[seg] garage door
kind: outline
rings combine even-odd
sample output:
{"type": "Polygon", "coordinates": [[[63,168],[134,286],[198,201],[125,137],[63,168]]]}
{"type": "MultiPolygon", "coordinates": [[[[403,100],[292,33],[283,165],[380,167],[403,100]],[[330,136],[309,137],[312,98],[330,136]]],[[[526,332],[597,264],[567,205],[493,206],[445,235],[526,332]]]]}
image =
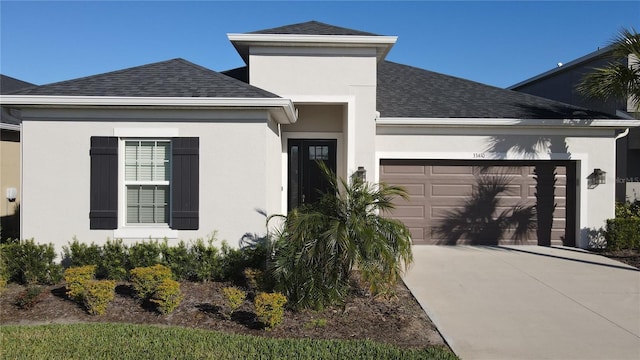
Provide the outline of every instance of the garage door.
{"type": "Polygon", "coordinates": [[[511,244],[544,245],[558,245],[575,246],[574,221],[570,215],[574,213],[575,186],[566,186],[575,183],[575,166],[573,162],[462,161],[428,160],[381,160],[380,173],[381,181],[404,187],[409,195],[409,200],[395,199],[395,211],[386,215],[401,220],[410,229],[414,244],[460,244],[505,245],[511,244]]]}

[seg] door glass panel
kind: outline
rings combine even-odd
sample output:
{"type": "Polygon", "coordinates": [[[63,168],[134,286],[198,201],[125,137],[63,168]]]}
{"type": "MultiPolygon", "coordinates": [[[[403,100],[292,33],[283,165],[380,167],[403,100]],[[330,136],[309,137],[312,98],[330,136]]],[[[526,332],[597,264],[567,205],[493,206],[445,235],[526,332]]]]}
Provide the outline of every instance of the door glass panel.
{"type": "Polygon", "coordinates": [[[289,169],[289,209],[292,209],[299,204],[299,147],[296,145],[291,145],[289,152],[289,160],[290,164],[289,169]]]}

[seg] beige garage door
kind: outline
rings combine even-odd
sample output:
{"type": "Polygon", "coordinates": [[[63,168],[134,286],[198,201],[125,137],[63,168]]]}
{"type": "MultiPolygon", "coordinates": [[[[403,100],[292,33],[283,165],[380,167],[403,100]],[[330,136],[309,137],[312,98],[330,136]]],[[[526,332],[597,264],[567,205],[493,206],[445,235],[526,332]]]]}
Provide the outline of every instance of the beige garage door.
{"type": "MultiPolygon", "coordinates": [[[[567,223],[567,213],[571,214],[572,205],[567,212],[567,204],[574,201],[572,196],[567,197],[567,169],[571,172],[574,167],[566,162],[538,162],[410,160],[381,160],[381,181],[404,187],[409,194],[409,200],[395,199],[396,209],[389,216],[403,221],[411,231],[414,244],[472,244],[495,245],[518,244],[539,245],[538,237],[550,239],[551,245],[563,245],[573,246],[574,238],[571,230],[572,224],[567,223]],[[536,193],[540,193],[541,204],[537,204],[536,193]],[[541,186],[537,186],[539,178],[541,186]]],[[[569,183],[574,181],[570,175],[569,183]]]]}

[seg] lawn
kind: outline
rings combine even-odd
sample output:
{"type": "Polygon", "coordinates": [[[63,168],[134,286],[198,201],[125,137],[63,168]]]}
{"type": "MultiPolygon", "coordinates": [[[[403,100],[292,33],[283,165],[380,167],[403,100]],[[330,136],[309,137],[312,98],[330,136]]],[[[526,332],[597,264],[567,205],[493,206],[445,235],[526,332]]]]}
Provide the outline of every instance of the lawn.
{"type": "Polygon", "coordinates": [[[177,327],[123,324],[96,323],[98,324],[66,324],[31,326],[0,326],[2,359],[188,359],[351,359],[458,359],[453,354],[443,349],[432,347],[424,349],[402,349],[391,345],[381,344],[366,340],[343,340],[277,339],[177,327]]]}

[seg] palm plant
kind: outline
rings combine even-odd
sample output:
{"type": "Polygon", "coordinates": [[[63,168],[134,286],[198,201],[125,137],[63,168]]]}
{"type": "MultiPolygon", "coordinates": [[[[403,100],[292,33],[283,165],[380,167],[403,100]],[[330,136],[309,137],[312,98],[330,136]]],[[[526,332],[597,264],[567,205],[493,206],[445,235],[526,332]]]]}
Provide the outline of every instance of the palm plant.
{"type": "Polygon", "coordinates": [[[640,35],[633,29],[622,29],[617,36],[611,43],[613,60],[607,65],[603,67],[593,69],[593,72],[586,74],[577,86],[577,91],[588,97],[606,100],[611,100],[630,99],[635,106],[636,110],[640,110],[640,35]],[[627,61],[618,61],[622,59],[627,61]]]}
{"type": "Polygon", "coordinates": [[[286,217],[280,216],[284,220],[273,244],[272,258],[268,266],[277,290],[285,294],[294,307],[319,309],[327,305],[343,302],[348,294],[354,269],[358,268],[363,280],[374,294],[388,293],[412,260],[410,231],[400,222],[381,215],[393,209],[392,199],[397,196],[406,198],[407,194],[402,188],[383,184],[372,184],[352,175],[350,181],[338,178],[325,167],[320,164],[330,185],[328,190],[317,202],[292,210],[286,217]]]}

